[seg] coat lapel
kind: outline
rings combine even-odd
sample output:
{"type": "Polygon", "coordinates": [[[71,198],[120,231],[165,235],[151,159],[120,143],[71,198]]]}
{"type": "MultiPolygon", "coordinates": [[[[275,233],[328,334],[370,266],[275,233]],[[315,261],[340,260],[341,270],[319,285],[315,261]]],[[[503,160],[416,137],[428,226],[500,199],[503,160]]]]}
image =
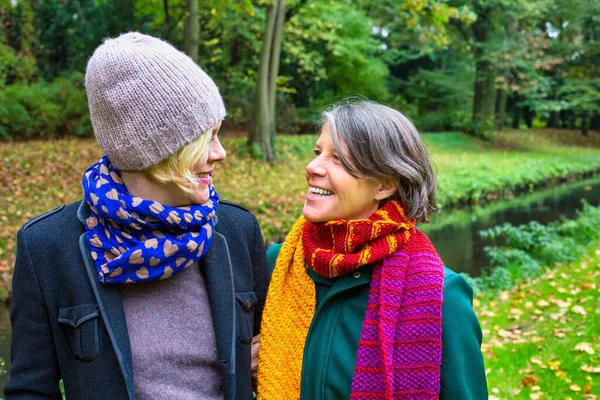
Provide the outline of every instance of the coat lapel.
{"type": "MultiPolygon", "coordinates": [[[[123,305],[121,299],[119,287],[115,285],[101,285],[97,278],[97,271],[90,253],[84,232],[80,237],[79,242],[80,252],[86,268],[88,277],[90,282],[111,342],[117,358],[127,386],[128,394],[130,399],[135,399],[133,380],[131,351],[123,305]]],[[[83,224],[89,214],[89,210],[84,200],[78,210],[78,218],[83,224]]]]}
{"type": "Polygon", "coordinates": [[[226,399],[234,399],[236,390],[235,381],[235,351],[236,329],[234,287],[231,261],[227,242],[224,236],[215,231],[210,248],[202,260],[203,268],[214,324],[220,370],[226,399]]]}

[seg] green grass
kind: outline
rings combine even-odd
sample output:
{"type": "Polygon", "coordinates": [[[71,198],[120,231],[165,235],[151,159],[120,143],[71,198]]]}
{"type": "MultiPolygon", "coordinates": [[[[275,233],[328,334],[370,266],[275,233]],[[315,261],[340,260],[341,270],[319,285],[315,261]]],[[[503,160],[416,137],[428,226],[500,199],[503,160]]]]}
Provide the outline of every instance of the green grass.
{"type": "Polygon", "coordinates": [[[585,204],[575,219],[557,221],[545,226],[532,222],[517,227],[504,225],[487,230],[488,234],[500,235],[506,240],[492,249],[496,256],[492,257],[494,268],[490,275],[477,278],[468,278],[479,293],[473,304],[483,329],[483,350],[490,393],[496,399],[518,398],[527,399],[555,399],[580,398],[595,399],[600,393],[600,212],[600,208],[585,204]]]}
{"type": "MultiPolygon", "coordinates": [[[[577,131],[509,131],[496,136],[493,143],[483,142],[460,133],[426,134],[424,139],[436,165],[439,181],[438,200],[443,209],[497,199],[518,191],[577,176],[600,169],[600,135],[594,135],[585,140],[577,131]]],[[[0,299],[9,295],[5,285],[10,284],[15,257],[15,239],[18,228],[31,218],[62,204],[78,200],[82,196],[80,184],[82,171],[101,157],[101,152],[92,139],[66,139],[62,140],[0,144],[0,299]]],[[[253,160],[245,150],[245,139],[224,139],[223,143],[228,153],[227,160],[215,168],[214,182],[222,197],[242,204],[256,214],[267,241],[277,241],[282,239],[300,214],[306,191],[305,166],[312,158],[312,150],[317,137],[313,135],[298,136],[278,136],[277,141],[278,163],[271,165],[253,160]]]]}
{"type": "Polygon", "coordinates": [[[475,306],[484,334],[483,350],[491,399],[596,399],[600,394],[600,306],[599,302],[600,262],[600,243],[596,243],[597,247],[579,261],[548,269],[538,278],[527,280],[508,291],[479,296],[475,301],[475,306]]]}
{"type": "Polygon", "coordinates": [[[582,175],[591,170],[597,170],[600,166],[600,151],[597,140],[586,143],[578,138],[576,132],[564,133],[563,137],[530,131],[525,132],[511,131],[497,136],[493,144],[483,143],[473,138],[456,133],[424,135],[425,141],[437,167],[439,183],[438,201],[441,209],[466,204],[474,204],[508,195],[515,191],[530,190],[537,186],[560,181],[573,176],[582,175]]]}

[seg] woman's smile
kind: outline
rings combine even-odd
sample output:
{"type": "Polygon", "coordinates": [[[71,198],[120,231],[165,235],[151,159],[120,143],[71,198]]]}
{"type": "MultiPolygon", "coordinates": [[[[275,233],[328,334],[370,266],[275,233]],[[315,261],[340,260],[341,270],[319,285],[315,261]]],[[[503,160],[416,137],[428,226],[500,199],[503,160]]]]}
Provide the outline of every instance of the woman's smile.
{"type": "Polygon", "coordinates": [[[212,168],[211,170],[207,172],[198,173],[195,175],[199,178],[198,179],[199,184],[208,185],[212,182],[212,168]]]}
{"type": "Polygon", "coordinates": [[[329,197],[335,194],[334,192],[326,189],[317,187],[309,186],[307,197],[307,199],[312,200],[317,200],[329,197]]]}

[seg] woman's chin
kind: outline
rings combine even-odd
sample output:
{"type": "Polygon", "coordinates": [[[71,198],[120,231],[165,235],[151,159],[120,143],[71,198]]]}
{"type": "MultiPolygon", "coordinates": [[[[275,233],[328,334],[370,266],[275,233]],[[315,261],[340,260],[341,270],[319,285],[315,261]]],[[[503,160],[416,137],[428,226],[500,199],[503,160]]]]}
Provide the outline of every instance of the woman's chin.
{"type": "Polygon", "coordinates": [[[320,210],[315,209],[315,207],[305,204],[303,208],[303,216],[309,221],[315,223],[328,221],[328,220],[325,214],[320,210]]]}
{"type": "Polygon", "coordinates": [[[195,192],[189,195],[189,199],[191,204],[196,205],[201,205],[205,203],[209,200],[209,192],[208,187],[204,187],[195,191],[195,192]]]}

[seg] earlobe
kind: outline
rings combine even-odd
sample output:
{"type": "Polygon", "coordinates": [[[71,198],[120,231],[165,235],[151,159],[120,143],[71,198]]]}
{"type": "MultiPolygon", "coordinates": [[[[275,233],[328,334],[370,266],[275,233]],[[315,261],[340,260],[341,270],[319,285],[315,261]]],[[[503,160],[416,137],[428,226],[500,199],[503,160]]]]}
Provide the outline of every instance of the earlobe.
{"type": "Polygon", "coordinates": [[[392,182],[388,181],[384,181],[379,184],[379,188],[375,196],[375,200],[378,202],[382,200],[384,200],[392,196],[396,191],[396,185],[392,182]]]}

